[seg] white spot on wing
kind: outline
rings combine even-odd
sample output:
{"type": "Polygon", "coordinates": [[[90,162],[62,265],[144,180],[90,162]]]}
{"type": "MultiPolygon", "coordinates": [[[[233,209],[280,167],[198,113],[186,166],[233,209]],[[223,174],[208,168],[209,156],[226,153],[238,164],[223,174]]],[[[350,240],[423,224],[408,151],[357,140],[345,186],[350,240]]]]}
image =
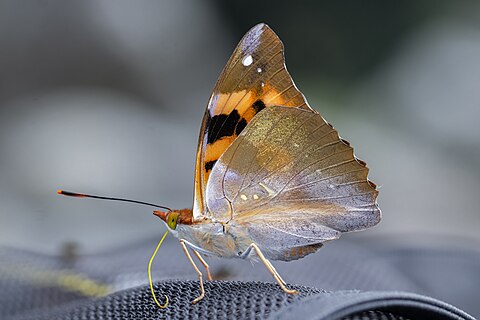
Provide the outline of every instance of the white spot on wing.
{"type": "Polygon", "coordinates": [[[258,73],[261,73],[262,72],[262,68],[258,67],[257,70],[258,73]]]}
{"type": "Polygon", "coordinates": [[[250,66],[253,62],[253,57],[250,55],[248,55],[244,57],[242,61],[242,64],[247,67],[248,66],[250,66]]]}

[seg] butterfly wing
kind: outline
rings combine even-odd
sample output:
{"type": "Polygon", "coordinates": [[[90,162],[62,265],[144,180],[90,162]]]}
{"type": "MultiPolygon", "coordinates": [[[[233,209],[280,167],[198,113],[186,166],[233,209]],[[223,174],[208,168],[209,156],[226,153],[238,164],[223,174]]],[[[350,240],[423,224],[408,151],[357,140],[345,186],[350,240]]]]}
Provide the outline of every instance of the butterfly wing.
{"type": "Polygon", "coordinates": [[[308,105],[303,95],[296,87],[285,66],[283,44],[275,33],[266,24],[259,24],[251,29],[242,39],[234,51],[218,80],[212,94],[205,113],[200,133],[196,161],[194,208],[193,212],[195,221],[201,219],[206,212],[205,207],[205,189],[211,172],[216,162],[257,113],[266,107],[279,105],[300,108],[314,112],[308,105]]]}
{"type": "Polygon", "coordinates": [[[378,192],[375,185],[367,179],[368,169],[363,161],[356,158],[349,143],[339,137],[337,131],[318,114],[295,108],[271,107],[265,109],[257,115],[220,158],[211,173],[206,192],[208,208],[214,218],[225,222],[230,220],[248,227],[255,240],[260,243],[275,241],[277,246],[287,248],[294,242],[301,246],[318,243],[337,238],[341,233],[365,229],[378,223],[380,219],[380,211],[376,203],[378,192]],[[273,240],[268,236],[267,229],[276,230],[284,235],[273,240]]]}

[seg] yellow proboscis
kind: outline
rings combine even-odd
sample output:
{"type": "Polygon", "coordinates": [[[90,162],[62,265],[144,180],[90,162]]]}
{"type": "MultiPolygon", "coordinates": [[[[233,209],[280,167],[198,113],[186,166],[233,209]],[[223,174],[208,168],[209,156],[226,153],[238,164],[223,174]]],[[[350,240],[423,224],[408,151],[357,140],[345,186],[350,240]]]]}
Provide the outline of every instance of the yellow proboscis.
{"type": "Polygon", "coordinates": [[[168,233],[168,229],[159,242],[155,250],[150,259],[148,266],[148,274],[149,282],[151,293],[156,304],[162,309],[167,307],[169,302],[168,296],[166,295],[165,294],[166,301],[164,305],[161,305],[157,299],[153,288],[153,284],[151,274],[151,266],[155,257],[157,253],[157,252],[162,244],[168,233]]]}

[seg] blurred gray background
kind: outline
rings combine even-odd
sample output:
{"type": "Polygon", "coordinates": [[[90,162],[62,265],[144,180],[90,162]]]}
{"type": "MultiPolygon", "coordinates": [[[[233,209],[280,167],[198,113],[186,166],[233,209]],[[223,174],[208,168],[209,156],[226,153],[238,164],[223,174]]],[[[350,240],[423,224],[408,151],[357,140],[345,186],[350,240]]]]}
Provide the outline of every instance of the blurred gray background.
{"type": "Polygon", "coordinates": [[[379,226],[357,236],[384,236],[411,241],[428,242],[428,235],[437,235],[476,247],[480,239],[480,170],[480,3],[471,1],[404,1],[400,2],[368,1],[308,1],[298,4],[288,1],[110,1],[0,1],[0,245],[56,254],[67,244],[75,244],[80,253],[95,253],[161,235],[165,228],[148,207],[126,204],[60,197],[54,192],[58,189],[137,199],[179,208],[190,207],[192,202],[194,163],[199,129],[206,104],[218,75],[243,34],[257,22],[267,22],[285,43],[288,69],[310,103],[352,143],[358,156],[371,168],[370,178],[381,187],[379,199],[384,218],[379,226]]]}

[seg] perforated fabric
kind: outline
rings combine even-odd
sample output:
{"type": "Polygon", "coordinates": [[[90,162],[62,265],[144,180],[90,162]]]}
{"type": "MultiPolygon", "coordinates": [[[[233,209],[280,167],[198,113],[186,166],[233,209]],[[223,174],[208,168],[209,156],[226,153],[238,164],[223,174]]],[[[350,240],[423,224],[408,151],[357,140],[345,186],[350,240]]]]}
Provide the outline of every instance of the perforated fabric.
{"type": "Polygon", "coordinates": [[[65,308],[54,313],[50,311],[40,318],[38,313],[31,318],[27,317],[22,319],[137,319],[208,319],[265,319],[271,313],[306,296],[323,292],[317,289],[295,286],[301,293],[297,295],[288,295],[281,292],[275,284],[254,282],[205,282],[205,289],[207,294],[204,300],[195,305],[190,302],[199,295],[198,281],[168,281],[155,285],[155,290],[159,293],[159,297],[162,301],[160,292],[170,297],[170,305],[164,309],[160,309],[154,304],[148,287],[146,286],[117,293],[98,300],[87,302],[79,306],[65,308]]]}
{"type": "Polygon", "coordinates": [[[171,297],[171,302],[167,308],[159,309],[152,301],[149,290],[146,286],[118,292],[101,299],[92,300],[79,304],[66,305],[62,308],[37,310],[29,314],[24,314],[12,319],[64,319],[68,320],[87,319],[97,320],[104,319],[264,319],[341,319],[345,320],[358,319],[464,319],[469,320],[473,319],[456,308],[430,298],[406,293],[377,293],[344,292],[330,293],[309,287],[294,286],[300,293],[296,295],[288,295],[282,292],[273,284],[254,282],[213,281],[205,283],[206,298],[194,306],[191,302],[198,294],[198,284],[194,281],[179,281],[163,282],[155,285],[155,290],[171,297]]]}
{"type": "MultiPolygon", "coordinates": [[[[234,317],[250,319],[261,319],[270,316],[275,317],[310,297],[342,290],[359,289],[355,296],[363,291],[393,292],[397,290],[414,292],[444,299],[448,302],[457,301],[459,306],[469,308],[474,314],[479,310],[471,295],[480,286],[478,274],[480,254],[470,251],[431,250],[389,246],[386,250],[384,241],[350,241],[346,239],[328,245],[317,253],[301,260],[287,263],[273,263],[288,283],[296,283],[302,294],[291,296],[283,293],[262,264],[251,265],[248,261],[219,259],[208,259],[214,278],[228,281],[205,283],[206,298],[196,306],[190,303],[199,293],[197,277],[174,238],[170,238],[160,252],[152,271],[159,297],[161,292],[167,293],[172,301],[167,310],[158,310],[152,300],[147,283],[146,265],[158,238],[113,252],[95,255],[63,258],[4,248],[0,248],[0,319],[112,319],[116,318],[133,319],[138,316],[156,318],[187,316],[214,318],[234,317]],[[108,284],[109,296],[97,299],[78,288],[89,283],[96,289],[108,284]],[[443,272],[438,274],[433,271],[438,264],[443,272]],[[454,291],[441,286],[442,282],[448,284],[454,291]],[[450,275],[449,279],[445,279],[444,274],[450,275]]],[[[394,310],[384,310],[376,308],[350,314],[349,319],[388,319],[392,317],[414,319],[402,314],[396,314],[394,310]]]]}

